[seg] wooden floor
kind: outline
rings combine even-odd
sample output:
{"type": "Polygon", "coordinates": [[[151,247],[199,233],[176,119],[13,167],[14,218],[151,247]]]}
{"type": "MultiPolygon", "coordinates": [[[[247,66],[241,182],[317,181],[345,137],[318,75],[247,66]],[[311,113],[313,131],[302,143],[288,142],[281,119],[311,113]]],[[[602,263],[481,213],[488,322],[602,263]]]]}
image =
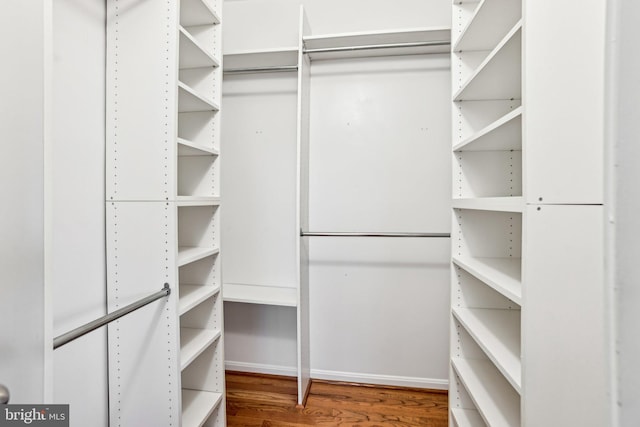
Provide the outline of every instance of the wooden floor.
{"type": "Polygon", "coordinates": [[[313,381],[307,403],[304,409],[296,409],[296,399],[297,387],[295,378],[263,376],[228,372],[226,376],[227,396],[227,426],[307,426],[311,425],[328,426],[415,426],[446,427],[448,414],[446,392],[432,392],[413,389],[398,389],[313,381]]]}

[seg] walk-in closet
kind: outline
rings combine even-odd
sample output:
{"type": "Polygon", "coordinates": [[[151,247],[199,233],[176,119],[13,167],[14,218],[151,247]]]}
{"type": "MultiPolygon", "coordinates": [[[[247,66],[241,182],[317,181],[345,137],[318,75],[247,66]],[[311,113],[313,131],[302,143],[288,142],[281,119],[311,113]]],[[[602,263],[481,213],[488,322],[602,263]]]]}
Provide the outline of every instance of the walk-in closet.
{"type": "Polygon", "coordinates": [[[640,297],[637,286],[639,137],[636,101],[640,93],[640,56],[636,48],[640,7],[634,0],[539,1],[515,0],[7,0],[2,12],[0,123],[5,142],[0,161],[0,272],[0,425],[28,413],[61,411],[71,427],[186,427],[240,425],[422,425],[460,427],[633,427],[640,418],[640,345],[635,333],[640,297]]]}

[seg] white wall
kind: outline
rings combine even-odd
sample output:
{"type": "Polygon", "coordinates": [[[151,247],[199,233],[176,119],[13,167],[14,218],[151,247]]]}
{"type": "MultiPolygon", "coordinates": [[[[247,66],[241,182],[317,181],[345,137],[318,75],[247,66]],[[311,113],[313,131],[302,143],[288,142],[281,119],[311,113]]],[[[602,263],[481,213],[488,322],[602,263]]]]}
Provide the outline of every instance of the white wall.
{"type": "MultiPolygon", "coordinates": [[[[106,308],[104,183],[105,119],[105,0],[55,0],[53,6],[53,90],[52,224],[52,239],[53,331],[56,336],[105,314],[106,308]]],[[[54,351],[54,402],[70,404],[72,426],[108,426],[107,360],[106,329],[102,328],[54,351]]]]}
{"type": "MultiPolygon", "coordinates": [[[[310,214],[311,228],[329,231],[449,231],[450,169],[449,55],[318,62],[312,64],[310,214]]],[[[376,239],[311,239],[311,376],[358,381],[446,388],[448,348],[448,240],[376,239]]],[[[294,1],[226,0],[225,5],[224,52],[297,45],[298,5],[304,3],[314,34],[450,25],[450,3],[446,1],[294,1]]],[[[295,309],[229,303],[225,305],[225,351],[229,368],[294,375],[295,364],[295,309]]],[[[228,77],[223,88],[223,146],[224,170],[235,167],[224,144],[233,127],[249,126],[236,102],[241,81],[228,77]]],[[[264,110],[262,120],[278,116],[277,112],[264,110]]],[[[246,83],[254,84],[253,77],[243,77],[246,83]]],[[[293,273],[296,260],[291,260],[290,268],[293,273]]]]}

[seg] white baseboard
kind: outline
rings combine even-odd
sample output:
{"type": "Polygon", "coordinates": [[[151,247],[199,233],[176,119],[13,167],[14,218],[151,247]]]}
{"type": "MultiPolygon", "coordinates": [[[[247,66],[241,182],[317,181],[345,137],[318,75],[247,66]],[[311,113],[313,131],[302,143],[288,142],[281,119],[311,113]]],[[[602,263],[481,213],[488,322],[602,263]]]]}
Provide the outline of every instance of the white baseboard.
{"type": "MultiPolygon", "coordinates": [[[[439,379],[385,375],[334,371],[311,369],[311,378],[316,379],[367,384],[429,389],[442,390],[448,390],[449,383],[447,379],[439,379]]],[[[225,367],[227,370],[234,371],[286,376],[297,376],[297,369],[294,367],[271,365],[231,361],[225,361],[225,367]]]]}

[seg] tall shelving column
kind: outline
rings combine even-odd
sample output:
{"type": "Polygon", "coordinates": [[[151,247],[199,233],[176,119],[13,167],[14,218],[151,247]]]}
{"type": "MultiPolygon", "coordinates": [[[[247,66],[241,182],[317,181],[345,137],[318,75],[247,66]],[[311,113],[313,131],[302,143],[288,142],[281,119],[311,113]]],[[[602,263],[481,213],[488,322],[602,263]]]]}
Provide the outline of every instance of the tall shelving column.
{"type": "Polygon", "coordinates": [[[169,283],[173,293],[161,303],[153,304],[111,325],[109,331],[110,424],[114,425],[201,426],[225,426],[222,306],[219,255],[220,190],[219,177],[221,54],[220,0],[196,0],[140,2],[136,0],[108,0],[107,7],[107,230],[108,297],[110,312],[169,283]]]}
{"type": "Polygon", "coordinates": [[[178,97],[177,126],[177,185],[176,204],[177,214],[179,303],[181,391],[182,411],[182,426],[225,426],[223,327],[223,304],[221,295],[220,246],[220,110],[222,75],[221,0],[181,0],[180,5],[178,61],[179,69],[177,85],[178,97]]]}
{"type": "Polygon", "coordinates": [[[518,0],[486,0],[474,1],[456,0],[453,4],[452,50],[453,110],[453,193],[451,329],[450,419],[453,426],[521,426],[521,310],[523,306],[521,266],[523,216],[522,167],[522,85],[521,81],[522,55],[522,3],[518,0]]]}

